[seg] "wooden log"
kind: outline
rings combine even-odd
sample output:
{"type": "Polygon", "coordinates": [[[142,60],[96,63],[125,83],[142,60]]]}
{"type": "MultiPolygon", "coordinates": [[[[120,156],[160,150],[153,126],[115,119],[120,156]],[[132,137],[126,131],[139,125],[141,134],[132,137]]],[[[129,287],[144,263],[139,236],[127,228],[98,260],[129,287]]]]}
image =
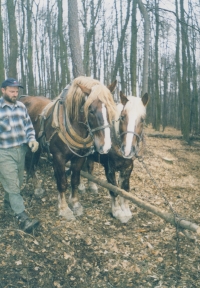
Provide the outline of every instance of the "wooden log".
{"type": "Polygon", "coordinates": [[[86,172],[82,171],[81,172],[81,176],[90,180],[90,181],[94,182],[99,185],[110,190],[131,201],[141,208],[153,213],[154,214],[158,216],[174,226],[178,225],[180,227],[184,229],[187,229],[191,231],[196,232],[199,236],[200,234],[200,226],[187,220],[177,217],[176,217],[172,214],[164,211],[144,201],[122,189],[111,184],[104,180],[98,178],[86,172]]]}

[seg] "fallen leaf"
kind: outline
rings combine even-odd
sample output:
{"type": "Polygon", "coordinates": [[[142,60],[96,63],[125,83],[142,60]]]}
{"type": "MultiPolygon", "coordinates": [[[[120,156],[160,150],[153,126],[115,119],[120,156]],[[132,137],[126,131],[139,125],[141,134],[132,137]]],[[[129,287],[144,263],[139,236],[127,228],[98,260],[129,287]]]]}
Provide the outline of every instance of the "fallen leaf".
{"type": "Polygon", "coordinates": [[[22,264],[22,262],[23,261],[19,260],[15,262],[17,266],[22,264]]]}

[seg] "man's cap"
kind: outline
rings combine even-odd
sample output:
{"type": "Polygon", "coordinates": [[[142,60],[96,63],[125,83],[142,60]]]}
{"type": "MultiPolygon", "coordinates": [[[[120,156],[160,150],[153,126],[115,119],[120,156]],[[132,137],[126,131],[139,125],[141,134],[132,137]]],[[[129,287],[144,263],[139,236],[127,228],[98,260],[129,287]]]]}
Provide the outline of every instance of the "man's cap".
{"type": "Polygon", "coordinates": [[[8,86],[11,87],[18,87],[23,88],[23,86],[18,82],[19,81],[13,78],[9,78],[7,79],[6,80],[2,82],[1,88],[4,88],[8,86]]]}

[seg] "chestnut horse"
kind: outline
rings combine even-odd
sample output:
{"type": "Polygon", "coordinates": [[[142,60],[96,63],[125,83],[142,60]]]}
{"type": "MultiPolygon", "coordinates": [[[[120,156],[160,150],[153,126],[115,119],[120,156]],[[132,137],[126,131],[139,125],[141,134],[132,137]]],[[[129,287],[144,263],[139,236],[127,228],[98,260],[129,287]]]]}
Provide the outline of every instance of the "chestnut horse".
{"type": "MultiPolygon", "coordinates": [[[[143,143],[143,127],[146,114],[146,109],[149,99],[147,92],[142,98],[131,96],[126,97],[121,91],[120,93],[121,103],[117,105],[117,109],[116,120],[112,128],[112,147],[108,154],[101,155],[97,152],[88,156],[84,168],[88,173],[92,174],[94,167],[94,162],[98,162],[102,164],[104,168],[106,177],[108,182],[125,190],[128,192],[130,191],[130,178],[134,165],[134,160],[139,156],[143,143]],[[116,178],[116,172],[119,172],[118,184],[116,178]]],[[[110,190],[112,215],[122,223],[126,223],[133,217],[129,207],[128,201],[110,190]]],[[[88,181],[89,189],[97,194],[97,187],[95,183],[88,181]]]]}
{"type": "MultiPolygon", "coordinates": [[[[40,143],[38,151],[34,155],[34,164],[37,164],[42,150],[47,151],[50,156],[52,154],[54,174],[56,179],[58,192],[58,209],[59,215],[64,217],[70,221],[84,212],[78,198],[78,186],[80,182],[80,172],[86,156],[93,152],[94,148],[101,154],[107,153],[111,147],[111,142],[110,125],[116,112],[116,107],[111,93],[109,89],[97,80],[89,77],[80,76],[73,81],[68,90],[67,88],[53,101],[41,96],[24,96],[19,99],[24,103],[28,111],[36,132],[36,138],[40,143]],[[65,173],[65,166],[68,161],[71,161],[71,188],[72,190],[69,202],[70,208],[66,201],[65,194],[67,187],[67,179],[65,173]]],[[[35,187],[37,181],[33,166],[30,160],[30,155],[27,154],[26,168],[29,172],[34,180],[35,187]]],[[[40,184],[36,187],[35,192],[39,194],[42,190],[40,184]]],[[[116,84],[114,83],[110,85],[110,90],[114,89],[116,84]]]]}

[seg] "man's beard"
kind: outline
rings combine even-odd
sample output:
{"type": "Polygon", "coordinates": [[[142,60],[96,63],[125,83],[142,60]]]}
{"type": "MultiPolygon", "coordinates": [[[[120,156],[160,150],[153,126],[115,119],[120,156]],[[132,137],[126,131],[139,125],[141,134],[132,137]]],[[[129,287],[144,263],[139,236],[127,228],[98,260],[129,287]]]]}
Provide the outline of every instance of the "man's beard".
{"type": "Polygon", "coordinates": [[[14,98],[14,95],[13,98],[11,98],[6,94],[4,94],[4,99],[8,102],[12,104],[15,104],[17,100],[17,97],[14,98]]]}

